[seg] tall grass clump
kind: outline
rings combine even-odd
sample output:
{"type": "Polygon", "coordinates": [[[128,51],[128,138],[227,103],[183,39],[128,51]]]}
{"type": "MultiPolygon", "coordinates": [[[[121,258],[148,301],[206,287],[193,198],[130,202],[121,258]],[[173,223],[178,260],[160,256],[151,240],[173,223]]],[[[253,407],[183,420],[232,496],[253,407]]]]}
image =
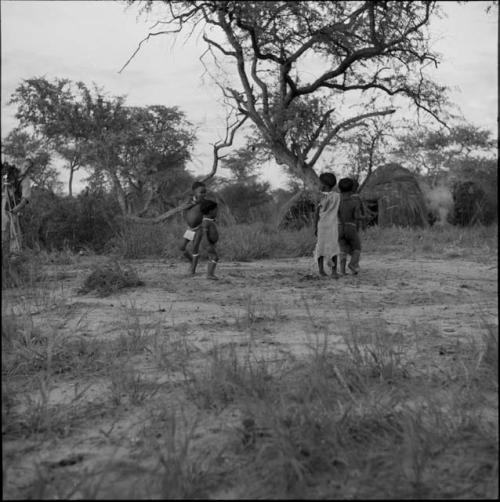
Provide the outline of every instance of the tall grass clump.
{"type": "Polygon", "coordinates": [[[268,363],[264,360],[256,360],[249,351],[244,354],[239,354],[234,344],[226,346],[214,345],[210,352],[210,358],[206,367],[201,371],[190,371],[185,369],[188,396],[202,409],[221,409],[234,402],[247,399],[261,398],[271,392],[273,387],[268,384],[271,380],[271,370],[268,363]]]}
{"type": "Polygon", "coordinates": [[[299,230],[290,230],[277,228],[274,224],[256,222],[250,224],[230,225],[220,228],[220,252],[224,259],[231,261],[245,261],[272,258],[290,258],[312,255],[315,243],[315,239],[312,228],[306,227],[299,230]]]}
{"type": "MultiPolygon", "coordinates": [[[[275,225],[262,222],[240,224],[228,223],[219,224],[219,253],[223,259],[230,261],[246,261],[270,258],[281,258],[307,256],[312,254],[315,243],[315,239],[312,228],[306,227],[299,230],[278,229],[275,225]]],[[[180,254],[179,246],[186,228],[185,224],[179,220],[160,224],[145,224],[133,223],[123,228],[119,236],[113,240],[113,248],[124,258],[134,259],[151,257],[178,258],[180,254]]],[[[201,253],[204,254],[204,246],[202,242],[201,253]]]]}
{"type": "Polygon", "coordinates": [[[159,256],[169,258],[178,257],[179,253],[178,249],[183,235],[186,229],[186,225],[178,218],[167,222],[156,224],[129,222],[121,227],[119,235],[112,240],[109,247],[114,250],[122,257],[128,259],[138,259],[159,256]]]}

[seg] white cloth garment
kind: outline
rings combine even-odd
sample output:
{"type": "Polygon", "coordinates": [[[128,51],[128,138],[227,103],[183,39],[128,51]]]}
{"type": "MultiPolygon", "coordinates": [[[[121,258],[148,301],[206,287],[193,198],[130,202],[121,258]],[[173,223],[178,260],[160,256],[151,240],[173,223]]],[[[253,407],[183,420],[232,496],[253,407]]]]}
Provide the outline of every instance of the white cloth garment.
{"type": "Polygon", "coordinates": [[[325,257],[325,263],[329,264],[332,257],[338,255],[340,251],[338,240],[338,212],[340,201],[340,194],[335,191],[327,192],[321,194],[318,225],[317,232],[317,241],[314,253],[314,259],[316,262],[319,257],[325,257]]]}

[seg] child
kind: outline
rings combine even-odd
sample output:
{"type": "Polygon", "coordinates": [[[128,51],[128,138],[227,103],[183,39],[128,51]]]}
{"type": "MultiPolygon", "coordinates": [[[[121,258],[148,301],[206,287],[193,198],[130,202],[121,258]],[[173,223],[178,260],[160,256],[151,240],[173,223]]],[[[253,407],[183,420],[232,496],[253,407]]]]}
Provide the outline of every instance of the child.
{"type": "MultiPolygon", "coordinates": [[[[202,237],[206,237],[208,255],[207,278],[213,280],[219,279],[214,274],[215,269],[219,258],[216,249],[216,244],[218,240],[218,231],[215,222],[218,206],[216,202],[211,200],[203,200],[200,204],[200,210],[203,216],[202,223],[202,229],[195,239],[194,243],[198,248],[202,238],[202,237]]],[[[193,264],[193,273],[195,272],[196,264],[193,264]]]]}
{"type": "Polygon", "coordinates": [[[338,185],[341,195],[341,199],[338,213],[339,221],[339,242],[341,251],[340,258],[340,273],[346,275],[346,260],[348,253],[351,257],[348,267],[355,275],[359,272],[359,262],[361,250],[361,245],[358,232],[359,222],[363,219],[361,201],[359,197],[353,194],[355,187],[355,183],[353,179],[349,178],[344,178],[339,181],[338,185]]]}
{"type": "Polygon", "coordinates": [[[201,202],[205,199],[206,193],[206,187],[204,183],[198,181],[193,183],[192,188],[193,193],[184,210],[184,217],[188,226],[188,228],[184,234],[182,243],[180,249],[186,259],[191,263],[190,273],[194,275],[199,256],[198,252],[200,239],[196,239],[197,235],[201,235],[201,226],[203,216],[200,209],[201,202]],[[187,245],[192,241],[192,253],[187,249],[187,245]]]}
{"type": "Polygon", "coordinates": [[[337,268],[337,256],[340,252],[338,240],[338,211],[340,200],[340,194],[333,190],[336,184],[336,176],[332,173],[324,173],[319,176],[320,184],[321,198],[315,213],[315,234],[317,237],[317,241],[314,253],[314,257],[318,264],[319,272],[320,276],[326,276],[324,268],[324,258],[331,260],[332,270],[332,278],[338,279],[337,268]]]}

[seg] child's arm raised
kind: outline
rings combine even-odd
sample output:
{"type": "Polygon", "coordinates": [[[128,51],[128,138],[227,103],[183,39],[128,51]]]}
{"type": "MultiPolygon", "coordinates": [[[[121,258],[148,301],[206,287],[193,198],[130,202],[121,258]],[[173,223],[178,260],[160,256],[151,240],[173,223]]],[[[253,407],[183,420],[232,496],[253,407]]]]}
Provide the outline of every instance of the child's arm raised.
{"type": "Polygon", "coordinates": [[[195,206],[200,201],[198,201],[193,197],[191,197],[183,203],[183,208],[184,210],[188,210],[195,206]]]}

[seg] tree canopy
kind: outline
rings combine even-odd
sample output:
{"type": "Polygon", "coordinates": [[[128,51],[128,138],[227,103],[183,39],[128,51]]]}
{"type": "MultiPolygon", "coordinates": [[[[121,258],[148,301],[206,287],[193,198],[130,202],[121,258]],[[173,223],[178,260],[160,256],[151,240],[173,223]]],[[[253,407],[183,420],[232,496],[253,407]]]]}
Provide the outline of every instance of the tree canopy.
{"type": "Polygon", "coordinates": [[[34,186],[52,191],[59,191],[61,183],[58,180],[58,174],[56,168],[52,165],[50,152],[45,143],[27,132],[19,129],[13,129],[2,141],[2,153],[10,159],[15,164],[19,166],[29,157],[33,161],[29,171],[29,175],[34,186]]]}
{"type": "Polygon", "coordinates": [[[393,152],[408,168],[417,173],[425,175],[429,178],[437,178],[441,175],[454,171],[458,165],[472,161],[476,163],[496,157],[496,147],[497,141],[493,139],[491,131],[466,122],[462,122],[449,127],[434,130],[424,127],[413,128],[405,133],[396,136],[396,145],[393,152]]]}
{"type": "Polygon", "coordinates": [[[286,1],[165,1],[159,2],[130,0],[155,17],[157,31],[151,31],[145,40],[153,36],[184,32],[189,36],[201,35],[208,48],[202,60],[206,63],[206,55],[212,55],[216,63],[214,76],[227,102],[240,116],[250,119],[278,162],[287,166],[291,172],[314,186],[317,182],[314,165],[339,133],[358,126],[367,118],[391,114],[394,110],[393,97],[400,96],[409,99],[417,108],[440,120],[445,100],[445,88],[437,85],[425,76],[425,67],[430,64],[437,65],[438,57],[431,49],[427,28],[431,17],[437,13],[436,1],[365,1],[306,2],[286,1]],[[354,111],[348,112],[354,102],[354,111]]]}
{"type": "Polygon", "coordinates": [[[16,117],[20,123],[17,134],[36,138],[45,145],[50,153],[57,153],[66,160],[70,172],[69,191],[71,196],[72,173],[82,166],[90,172],[90,180],[92,184],[106,183],[110,185],[124,215],[145,213],[159,194],[160,188],[165,188],[174,178],[179,180],[180,172],[184,171],[196,138],[194,128],[183,112],[176,107],[157,105],[142,107],[127,106],[123,96],[109,96],[97,86],[90,87],[82,82],[73,82],[67,79],[56,79],[51,82],[44,78],[31,78],[23,81],[12,95],[10,102],[17,105],[16,117]]]}
{"type": "Polygon", "coordinates": [[[21,128],[30,130],[37,136],[45,141],[50,148],[64,159],[69,170],[69,180],[68,185],[69,195],[72,195],[73,173],[86,163],[85,154],[87,142],[92,132],[92,127],[85,99],[89,92],[86,86],[82,82],[74,83],[67,79],[56,78],[52,82],[43,77],[25,79],[11,96],[9,104],[17,104],[16,118],[20,121],[21,128]]]}

